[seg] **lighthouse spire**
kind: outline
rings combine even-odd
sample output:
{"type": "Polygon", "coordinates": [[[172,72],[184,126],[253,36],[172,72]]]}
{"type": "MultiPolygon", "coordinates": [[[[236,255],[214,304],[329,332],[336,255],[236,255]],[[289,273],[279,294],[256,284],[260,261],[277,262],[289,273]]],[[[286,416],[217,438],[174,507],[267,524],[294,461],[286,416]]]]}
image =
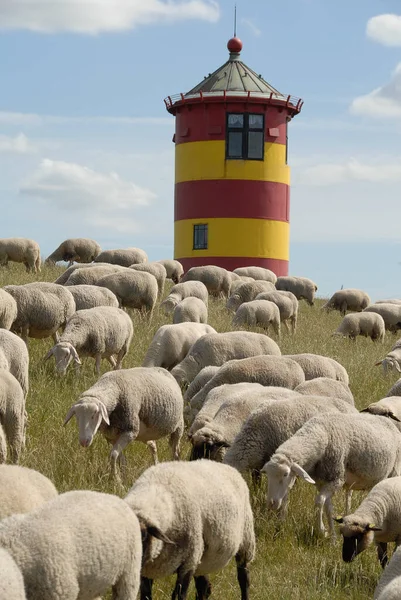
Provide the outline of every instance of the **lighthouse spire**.
{"type": "Polygon", "coordinates": [[[236,37],[236,33],[237,19],[237,6],[235,3],[234,12],[234,37],[236,37]]]}

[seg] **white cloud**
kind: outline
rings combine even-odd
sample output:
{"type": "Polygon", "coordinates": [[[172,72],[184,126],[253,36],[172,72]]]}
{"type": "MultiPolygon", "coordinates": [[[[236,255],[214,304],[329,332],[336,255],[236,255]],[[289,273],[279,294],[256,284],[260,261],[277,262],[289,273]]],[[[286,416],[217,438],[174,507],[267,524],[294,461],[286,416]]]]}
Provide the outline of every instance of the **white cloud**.
{"type": "Polygon", "coordinates": [[[351,112],[355,114],[368,116],[378,118],[397,118],[401,117],[401,63],[399,63],[393,73],[390,81],[384,85],[363,96],[358,97],[354,99],[350,107],[351,112]]]}
{"type": "Polygon", "coordinates": [[[375,41],[387,46],[401,46],[401,16],[394,14],[383,14],[373,17],[368,20],[366,32],[368,37],[375,41]]]}
{"type": "Polygon", "coordinates": [[[392,162],[380,160],[372,161],[362,161],[352,158],[340,163],[329,163],[319,164],[302,169],[295,170],[295,182],[301,185],[316,186],[329,186],[351,182],[390,183],[401,182],[401,158],[392,159],[392,162]]]}
{"type": "Polygon", "coordinates": [[[252,20],[248,18],[242,18],[241,21],[242,24],[246,25],[251,32],[255,37],[259,37],[260,36],[262,32],[260,28],[258,28],[252,20]]]}
{"type": "Polygon", "coordinates": [[[97,124],[128,125],[171,125],[174,120],[170,117],[150,117],[146,116],[140,117],[118,116],[81,116],[43,115],[32,113],[20,113],[0,111],[0,124],[8,125],[39,126],[48,124],[91,123],[97,124]]]}
{"type": "Polygon", "coordinates": [[[11,137],[3,135],[0,135],[0,153],[31,154],[37,152],[37,147],[22,133],[21,133],[14,137],[11,137]]]}
{"type": "Polygon", "coordinates": [[[51,33],[62,31],[70,31],[78,33],[91,34],[106,32],[129,30],[142,25],[146,25],[156,22],[170,22],[197,19],[216,22],[220,15],[218,3],[212,0],[73,0],[0,0],[0,29],[25,29],[36,32],[51,33]]]}

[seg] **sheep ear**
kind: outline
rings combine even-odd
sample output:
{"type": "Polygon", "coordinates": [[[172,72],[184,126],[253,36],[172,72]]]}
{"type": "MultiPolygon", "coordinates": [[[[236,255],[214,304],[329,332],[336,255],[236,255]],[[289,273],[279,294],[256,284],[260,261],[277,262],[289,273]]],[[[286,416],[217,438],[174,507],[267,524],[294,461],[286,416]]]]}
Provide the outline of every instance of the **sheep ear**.
{"type": "Polygon", "coordinates": [[[103,402],[99,401],[99,407],[102,418],[108,426],[109,424],[110,426],[110,422],[106,407],[103,402]]]}
{"type": "Polygon", "coordinates": [[[65,426],[75,414],[75,405],[69,409],[69,410],[64,421],[63,426],[65,426]]]}
{"type": "Polygon", "coordinates": [[[338,517],[334,517],[333,520],[338,523],[340,523],[340,524],[344,522],[344,520],[342,516],[336,516],[338,517]]]}
{"type": "Polygon", "coordinates": [[[382,531],[382,529],[374,525],[376,524],[369,524],[366,528],[367,531],[382,531]]]}
{"type": "Polygon", "coordinates": [[[383,361],[381,360],[377,362],[376,362],[374,366],[378,366],[382,365],[383,361]]]}
{"type": "Polygon", "coordinates": [[[401,422],[401,421],[392,411],[388,411],[387,416],[392,419],[398,422],[401,422]]]}
{"type": "Polygon", "coordinates": [[[148,534],[162,541],[167,544],[173,545],[177,545],[176,544],[161,532],[160,529],[155,526],[150,525],[146,527],[148,534]]]}
{"type": "Polygon", "coordinates": [[[291,471],[295,474],[301,477],[306,481],[312,484],[315,484],[315,482],[309,475],[301,466],[296,463],[292,463],[294,464],[291,467],[291,471]]]}
{"type": "Polygon", "coordinates": [[[52,347],[47,353],[44,358],[43,360],[45,361],[50,359],[51,357],[54,353],[54,347],[52,347]]]}
{"type": "Polygon", "coordinates": [[[398,362],[396,361],[394,361],[393,365],[396,369],[397,371],[401,373],[401,368],[398,362]]]}

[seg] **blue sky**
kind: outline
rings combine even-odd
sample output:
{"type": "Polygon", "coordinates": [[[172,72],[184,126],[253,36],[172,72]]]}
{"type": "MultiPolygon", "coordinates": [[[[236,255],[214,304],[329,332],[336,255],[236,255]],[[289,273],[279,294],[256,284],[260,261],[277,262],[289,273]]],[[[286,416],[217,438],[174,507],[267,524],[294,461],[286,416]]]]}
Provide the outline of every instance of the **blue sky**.
{"type": "MultiPolygon", "coordinates": [[[[227,59],[226,42],[232,34],[234,0],[85,0],[2,0],[0,7],[0,70],[2,77],[0,100],[0,237],[21,236],[36,238],[45,257],[66,237],[93,236],[104,247],[143,246],[152,260],[171,256],[173,244],[174,120],[165,110],[163,97],[188,90],[227,59]]],[[[242,60],[282,92],[304,98],[303,112],[290,123],[289,161],[292,167],[291,218],[291,273],[315,278],[323,295],[341,287],[363,287],[375,298],[401,295],[401,146],[401,8],[396,0],[280,0],[238,0],[238,34],[243,43],[242,60]]]]}

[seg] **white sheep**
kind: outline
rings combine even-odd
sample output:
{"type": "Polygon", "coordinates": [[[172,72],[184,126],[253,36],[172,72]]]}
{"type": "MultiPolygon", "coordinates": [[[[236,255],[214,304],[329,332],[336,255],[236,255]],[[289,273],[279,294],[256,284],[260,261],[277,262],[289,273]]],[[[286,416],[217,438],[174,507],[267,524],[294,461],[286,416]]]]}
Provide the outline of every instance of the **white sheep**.
{"type": "Polygon", "coordinates": [[[148,257],[145,251],[139,248],[129,247],[130,248],[107,250],[103,251],[96,257],[95,262],[103,262],[121,266],[128,267],[134,264],[144,263],[148,261],[148,257]]]}
{"type": "Polygon", "coordinates": [[[291,292],[277,291],[271,292],[262,292],[256,296],[255,300],[267,300],[275,303],[279,309],[280,315],[280,320],[286,327],[287,331],[290,331],[290,326],[293,334],[295,334],[298,316],[299,304],[297,298],[291,292]]]}
{"type": "Polygon", "coordinates": [[[5,290],[0,288],[0,328],[2,328],[10,330],[12,325],[16,319],[18,310],[17,304],[14,298],[5,290]]]}
{"type": "Polygon", "coordinates": [[[374,541],[377,546],[378,556],[381,566],[384,568],[388,561],[387,552],[387,544],[394,541],[398,547],[401,543],[401,477],[398,476],[383,480],[376,484],[353,513],[336,518],[335,522],[340,523],[340,531],[343,536],[343,542],[342,557],[345,562],[350,562],[374,541]]]}
{"type": "Polygon", "coordinates": [[[190,383],[201,370],[203,368],[208,365],[221,366],[226,362],[234,359],[238,359],[265,354],[280,356],[281,352],[275,341],[263,334],[243,331],[232,331],[223,333],[211,333],[204,336],[195,342],[185,358],[172,371],[173,375],[179,383],[190,383]]]}
{"type": "Polygon", "coordinates": [[[369,295],[365,292],[363,290],[350,288],[347,288],[336,291],[326,303],[322,307],[322,309],[328,310],[337,310],[344,316],[347,311],[351,311],[360,312],[369,306],[371,302],[369,295]]]}
{"type": "Polygon", "coordinates": [[[92,262],[90,263],[80,263],[72,265],[66,268],[64,272],[53,282],[61,285],[65,285],[65,284],[74,271],[78,269],[89,268],[97,268],[100,266],[105,266],[110,268],[111,265],[108,263],[96,263],[92,262]]]}
{"type": "Polygon", "coordinates": [[[251,301],[256,299],[257,295],[264,292],[270,292],[275,290],[274,286],[271,282],[258,280],[260,281],[244,282],[234,290],[234,293],[231,293],[226,303],[226,306],[228,310],[235,312],[242,303],[251,301]]]}
{"type": "Polygon", "coordinates": [[[119,304],[115,294],[108,289],[98,286],[81,284],[83,285],[75,285],[68,288],[74,299],[76,308],[76,311],[92,308],[99,306],[109,306],[118,308],[119,304]]]}
{"type": "Polygon", "coordinates": [[[25,441],[25,422],[26,418],[25,407],[25,399],[24,392],[18,380],[8,371],[0,368],[0,462],[6,462],[7,454],[7,442],[10,449],[11,461],[15,463],[19,462],[20,453],[25,441]]]}
{"type": "Polygon", "coordinates": [[[183,418],[183,401],[180,389],[173,377],[164,368],[136,368],[109,372],[101,376],[95,384],[83,393],[70,409],[64,421],[65,426],[75,414],[79,429],[79,443],[84,447],[90,446],[97,431],[103,435],[112,446],[110,458],[112,475],[117,476],[116,461],[127,445],[134,440],[146,443],[152,453],[153,461],[157,463],[157,449],[155,440],[168,436],[174,459],[178,460],[180,441],[184,429],[183,418]]]}
{"type": "Polygon", "coordinates": [[[12,600],[26,600],[23,576],[21,572],[12,557],[7,551],[0,547],[0,598],[12,600]]]}
{"type": "Polygon", "coordinates": [[[26,345],[16,334],[4,329],[0,329],[0,369],[4,369],[10,372],[17,380],[20,384],[26,398],[29,388],[29,355],[26,345]]]}
{"type": "Polygon", "coordinates": [[[27,513],[35,510],[43,504],[56,497],[58,493],[53,483],[46,477],[38,471],[25,467],[14,465],[0,464],[0,519],[16,514],[27,513]]]}
{"type": "Polygon", "coordinates": [[[194,576],[198,599],[209,598],[212,589],[207,574],[222,569],[235,555],[237,567],[237,574],[242,600],[248,600],[249,577],[248,566],[255,554],[255,538],[252,512],[247,485],[238,472],[230,467],[207,460],[199,460],[194,463],[182,462],[161,464],[146,470],[133,485],[125,499],[137,516],[141,525],[143,544],[143,557],[141,588],[144,598],[151,598],[153,579],[178,573],[173,598],[186,599],[190,581],[194,576]]]}
{"type": "Polygon", "coordinates": [[[172,287],[169,294],[160,305],[160,307],[167,315],[174,311],[175,306],[185,298],[190,297],[196,297],[203,301],[206,306],[208,306],[208,291],[204,283],[197,281],[187,281],[189,282],[179,283],[172,287]]]}
{"type": "Polygon", "coordinates": [[[375,304],[395,304],[400,305],[401,303],[401,299],[397,299],[391,298],[393,299],[387,299],[377,300],[376,299],[375,304]]]}
{"type": "Polygon", "coordinates": [[[315,294],[318,288],[316,284],[311,279],[303,277],[285,276],[281,276],[277,278],[276,289],[282,291],[290,291],[296,296],[298,300],[304,299],[313,307],[315,294]]]}
{"type": "Polygon", "coordinates": [[[287,503],[289,489],[294,485],[297,475],[312,484],[316,484],[317,492],[315,503],[317,510],[317,531],[324,536],[323,509],[327,517],[330,533],[334,536],[332,498],[333,494],[344,486],[346,491],[346,512],[349,512],[351,490],[368,490],[385,478],[401,475],[401,439],[400,432],[391,420],[380,416],[359,413],[350,415],[325,414],[313,417],[302,426],[294,435],[281,445],[262,469],[268,476],[267,507],[277,510],[287,503]]]}
{"type": "Polygon", "coordinates": [[[396,423],[397,427],[401,430],[401,398],[398,396],[388,396],[375,402],[371,403],[364,409],[360,412],[367,412],[373,414],[384,416],[393,419],[396,423]]]}
{"type": "Polygon", "coordinates": [[[386,397],[399,396],[401,396],[401,378],[395,382],[386,395],[386,397]]]}
{"type": "Polygon", "coordinates": [[[210,325],[198,323],[183,323],[179,324],[169,324],[161,326],[154,335],[143,361],[142,367],[162,367],[168,370],[173,368],[183,360],[194,343],[201,337],[209,333],[217,333],[210,325]]]}
{"type": "Polygon", "coordinates": [[[65,328],[56,345],[52,347],[46,355],[44,360],[48,360],[51,356],[55,357],[57,373],[64,374],[72,360],[78,368],[81,364],[80,357],[93,357],[96,362],[96,370],[99,376],[102,358],[107,359],[115,370],[120,369],[124,358],[129,350],[133,335],[133,326],[130,316],[124,311],[118,308],[106,306],[100,306],[78,311],[68,320],[65,328]]]}
{"type": "Polygon", "coordinates": [[[298,354],[285,355],[289,358],[297,362],[303,370],[305,374],[305,380],[310,380],[322,377],[330,378],[334,380],[340,381],[347,385],[349,384],[349,377],[345,368],[337,361],[332,358],[320,355],[309,353],[302,353],[298,354]]]}
{"type": "Polygon", "coordinates": [[[157,282],[154,276],[149,273],[126,269],[125,271],[107,275],[99,279],[96,284],[109,289],[115,294],[121,306],[142,311],[151,317],[154,308],[158,297],[158,289],[157,282]]]}
{"type": "Polygon", "coordinates": [[[209,294],[216,296],[228,296],[232,280],[231,273],[224,268],[213,265],[205,265],[203,266],[193,267],[188,270],[181,279],[181,282],[196,281],[202,282],[206,287],[209,294]]]}
{"type": "Polygon", "coordinates": [[[375,363],[375,366],[379,366],[381,365],[385,374],[394,367],[398,372],[401,372],[401,339],[398,339],[391,349],[386,355],[383,359],[375,363]]]}
{"type": "Polygon", "coordinates": [[[263,280],[268,281],[275,284],[277,280],[276,274],[272,271],[268,269],[262,267],[252,266],[247,267],[240,267],[233,270],[234,273],[240,276],[245,276],[250,277],[255,280],[263,280]]]}
{"type": "Polygon", "coordinates": [[[345,315],[337,329],[333,334],[335,336],[344,337],[348,337],[354,341],[358,335],[369,337],[374,341],[380,340],[383,344],[385,337],[385,324],[382,316],[373,312],[367,312],[363,311],[360,313],[352,313],[345,315]]]}
{"type": "Polygon", "coordinates": [[[75,262],[82,263],[90,263],[98,256],[101,251],[100,245],[94,240],[87,238],[70,238],[65,240],[49,255],[45,262],[48,263],[56,263],[60,261],[68,262],[70,266],[75,262]]]}
{"type": "Polygon", "coordinates": [[[231,296],[235,294],[237,290],[243,283],[247,282],[251,282],[256,281],[252,278],[242,276],[237,279],[234,279],[231,284],[229,296],[231,296]]]}
{"type": "Polygon", "coordinates": [[[317,377],[317,378],[305,381],[295,388],[295,391],[303,395],[312,395],[342,399],[343,400],[354,406],[355,403],[353,395],[348,385],[341,381],[326,377],[317,377]]]}
{"type": "Polygon", "coordinates": [[[140,271],[149,273],[154,276],[157,282],[158,288],[158,293],[160,298],[163,295],[167,273],[165,267],[159,263],[155,262],[143,262],[145,263],[133,264],[128,268],[132,269],[136,271],[140,271]]]}
{"type": "Polygon", "coordinates": [[[179,283],[184,273],[184,269],[179,261],[172,259],[163,259],[156,262],[161,264],[165,267],[167,274],[167,278],[172,280],[175,284],[179,283]]]}
{"type": "Polygon", "coordinates": [[[401,593],[401,551],[398,547],[380,579],[378,584],[375,589],[374,596],[374,600],[399,600],[401,593]]]}
{"type": "Polygon", "coordinates": [[[198,298],[192,297],[185,298],[175,306],[173,314],[173,323],[176,324],[186,322],[207,323],[208,317],[208,310],[203,301],[198,298]]]}
{"type": "Polygon", "coordinates": [[[209,381],[216,374],[220,367],[218,366],[206,366],[200,371],[189,385],[184,394],[184,401],[189,402],[196,393],[209,381]]]}
{"type": "Polygon", "coordinates": [[[364,312],[371,313],[375,313],[381,315],[385,323],[385,327],[388,331],[395,332],[401,329],[401,305],[397,304],[383,304],[373,304],[364,309],[364,312]]]}
{"type": "MultiPolygon", "coordinates": [[[[122,266],[109,264],[105,265],[96,263],[95,262],[90,265],[80,266],[76,268],[76,264],[70,269],[75,268],[70,273],[68,279],[62,284],[66,286],[85,285],[96,285],[100,279],[108,275],[123,271],[124,272],[127,268],[122,266]]],[[[60,282],[62,276],[55,281],[60,282]]]]}
{"type": "Polygon", "coordinates": [[[95,600],[112,588],[114,600],[136,600],[139,589],[142,554],[141,534],[138,519],[124,501],[116,496],[97,492],[80,490],[68,492],[60,495],[32,513],[8,517],[0,522],[0,547],[9,552],[23,575],[27,600],[74,600],[81,599],[95,600]]]}
{"type": "Polygon", "coordinates": [[[271,325],[276,335],[280,336],[280,312],[278,307],[275,303],[268,300],[260,299],[244,303],[239,306],[232,320],[234,326],[237,327],[242,325],[246,325],[255,327],[258,326],[268,331],[271,325]]]}
{"type": "Polygon", "coordinates": [[[6,267],[9,261],[13,262],[24,263],[27,272],[40,272],[41,270],[40,248],[37,242],[33,240],[25,238],[0,238],[0,264],[6,267]]]}

